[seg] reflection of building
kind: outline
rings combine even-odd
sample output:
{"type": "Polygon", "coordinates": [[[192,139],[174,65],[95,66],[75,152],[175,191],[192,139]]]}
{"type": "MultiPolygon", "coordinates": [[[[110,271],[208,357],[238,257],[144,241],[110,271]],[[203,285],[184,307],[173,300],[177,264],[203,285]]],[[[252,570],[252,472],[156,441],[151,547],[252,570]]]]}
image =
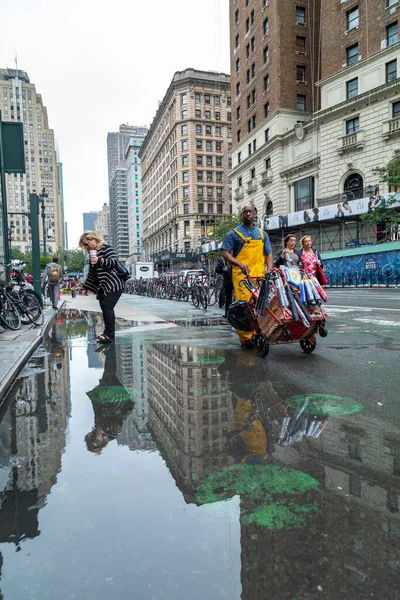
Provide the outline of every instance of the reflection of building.
{"type": "Polygon", "coordinates": [[[64,356],[64,349],[55,342],[49,348],[51,354],[44,354],[32,359],[30,363],[40,369],[39,373],[21,379],[11,398],[12,402],[5,416],[0,423],[0,438],[9,445],[7,449],[3,447],[2,452],[8,453],[10,458],[7,481],[3,481],[0,493],[0,542],[12,541],[18,544],[21,538],[39,536],[38,523],[38,511],[44,506],[46,497],[55,483],[61,467],[61,459],[65,444],[65,432],[70,411],[69,380],[68,360],[64,356]]]}
{"type": "Polygon", "coordinates": [[[147,424],[148,420],[147,379],[147,358],[145,345],[140,337],[134,337],[131,341],[117,346],[117,376],[123,386],[134,389],[134,400],[135,404],[132,413],[124,420],[122,431],[118,436],[117,440],[119,444],[128,446],[132,450],[147,450],[154,449],[155,445],[148,430],[147,424]]]}
{"type": "MultiPolygon", "coordinates": [[[[8,213],[29,212],[29,193],[40,193],[44,187],[48,195],[44,202],[45,210],[45,230],[48,253],[53,253],[63,247],[64,235],[64,226],[58,175],[58,167],[54,139],[54,132],[49,126],[47,110],[43,103],[41,95],[37,93],[35,84],[31,83],[27,73],[21,70],[5,68],[0,70],[0,108],[2,120],[13,122],[22,122],[24,129],[24,141],[26,174],[6,175],[8,213]]],[[[14,226],[12,237],[12,246],[24,252],[31,250],[30,226],[28,221],[28,217],[18,214],[9,217],[9,224],[14,226]]],[[[41,229],[40,236],[43,244],[43,233],[41,229]]]]}
{"type": "Polygon", "coordinates": [[[213,223],[230,212],[230,186],[228,178],[228,154],[231,144],[230,76],[224,74],[187,69],[175,74],[163,100],[160,104],[140,153],[142,164],[143,202],[143,242],[146,260],[151,260],[159,252],[189,253],[197,247],[201,236],[207,236],[213,223]]]}
{"type": "Polygon", "coordinates": [[[234,428],[231,398],[217,370],[217,366],[223,361],[221,353],[214,349],[168,344],[153,344],[147,347],[148,360],[147,367],[149,407],[149,426],[180,489],[189,503],[195,501],[194,494],[198,484],[208,474],[218,470],[227,465],[226,447],[226,432],[234,428]]]}
{"type": "Polygon", "coordinates": [[[141,132],[131,136],[125,152],[125,159],[127,170],[127,192],[128,214],[129,242],[129,254],[128,265],[141,259],[142,249],[142,229],[143,225],[142,212],[141,162],[139,156],[139,150],[147,132],[147,128],[141,128],[141,132]]]}

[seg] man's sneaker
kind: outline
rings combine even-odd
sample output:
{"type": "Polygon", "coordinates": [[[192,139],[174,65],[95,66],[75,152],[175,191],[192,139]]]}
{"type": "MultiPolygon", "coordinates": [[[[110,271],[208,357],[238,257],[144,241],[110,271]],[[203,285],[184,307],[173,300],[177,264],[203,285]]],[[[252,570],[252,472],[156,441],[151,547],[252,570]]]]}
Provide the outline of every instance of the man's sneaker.
{"type": "Polygon", "coordinates": [[[254,346],[253,342],[249,339],[250,340],[246,340],[241,343],[241,348],[244,349],[254,349],[254,346]]]}

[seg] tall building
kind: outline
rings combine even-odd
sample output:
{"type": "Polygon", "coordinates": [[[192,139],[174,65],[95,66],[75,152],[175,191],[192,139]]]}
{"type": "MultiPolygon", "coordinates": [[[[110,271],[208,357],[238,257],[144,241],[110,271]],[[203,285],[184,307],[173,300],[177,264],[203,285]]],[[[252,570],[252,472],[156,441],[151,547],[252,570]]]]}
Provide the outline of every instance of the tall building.
{"type": "Polygon", "coordinates": [[[54,140],[54,131],[50,128],[47,110],[40,95],[36,90],[35,84],[31,83],[27,73],[17,69],[0,69],[0,110],[3,121],[23,122],[26,174],[6,174],[6,192],[12,248],[26,252],[31,250],[31,241],[28,217],[17,213],[29,212],[29,193],[41,193],[43,188],[48,195],[44,199],[45,212],[44,233],[41,219],[40,230],[41,242],[43,246],[43,232],[46,237],[47,252],[52,253],[63,248],[64,238],[63,214],[58,176],[57,159],[54,140]]]}
{"type": "Polygon", "coordinates": [[[94,229],[94,225],[97,217],[97,211],[89,211],[91,212],[83,213],[83,227],[84,231],[90,230],[91,231],[95,230],[94,229]]]}
{"type": "Polygon", "coordinates": [[[193,260],[193,252],[199,245],[202,238],[206,238],[215,222],[231,212],[230,185],[228,177],[229,160],[228,156],[231,146],[231,111],[230,78],[227,74],[187,69],[181,72],[176,72],[155,116],[139,154],[142,164],[143,208],[143,244],[146,260],[155,260],[161,268],[167,267],[173,260],[182,266],[190,266],[193,260]]]}
{"type": "Polygon", "coordinates": [[[57,162],[57,189],[60,196],[61,204],[62,226],[62,243],[61,248],[68,248],[66,236],[65,210],[64,201],[63,177],[63,166],[62,162],[57,162]]]}
{"type": "MultiPolygon", "coordinates": [[[[145,137],[144,133],[139,133],[134,136],[132,134],[126,148],[125,159],[127,170],[127,191],[128,213],[129,249],[129,257],[126,263],[130,264],[142,259],[142,242],[143,220],[141,170],[141,161],[139,157],[139,151],[145,137]]],[[[148,128],[140,128],[147,132],[148,128]]]]}
{"type": "Polygon", "coordinates": [[[253,201],[276,249],[281,243],[282,238],[288,231],[295,231],[299,237],[309,234],[322,252],[377,242],[377,233],[361,223],[359,215],[368,211],[370,195],[388,193],[388,188],[380,182],[374,168],[386,166],[398,149],[400,106],[397,96],[400,89],[397,66],[399,56],[397,10],[396,1],[388,0],[379,3],[327,0],[322,3],[312,1],[266,0],[260,4],[243,0],[231,0],[230,11],[232,83],[234,126],[231,179],[234,192],[235,209],[249,201],[253,201]],[[342,211],[342,201],[361,200],[346,212],[342,211]]]}
{"type": "Polygon", "coordinates": [[[127,193],[127,183],[126,168],[117,168],[114,173],[109,190],[110,222],[110,242],[117,254],[120,260],[125,262],[129,254],[128,212],[127,193]]]}
{"type": "MultiPolygon", "coordinates": [[[[121,260],[126,261],[130,253],[129,244],[127,179],[130,162],[126,163],[127,151],[131,137],[136,140],[138,145],[141,145],[148,128],[141,126],[123,124],[119,126],[119,132],[109,132],[107,138],[108,173],[109,193],[110,217],[110,241],[121,260]]],[[[129,161],[133,160],[129,155],[129,161]]],[[[134,244],[136,250],[137,245],[134,244]]]]}
{"type": "Polygon", "coordinates": [[[104,203],[102,208],[97,214],[94,224],[94,231],[103,238],[105,242],[109,243],[109,205],[106,203],[104,203]]]}

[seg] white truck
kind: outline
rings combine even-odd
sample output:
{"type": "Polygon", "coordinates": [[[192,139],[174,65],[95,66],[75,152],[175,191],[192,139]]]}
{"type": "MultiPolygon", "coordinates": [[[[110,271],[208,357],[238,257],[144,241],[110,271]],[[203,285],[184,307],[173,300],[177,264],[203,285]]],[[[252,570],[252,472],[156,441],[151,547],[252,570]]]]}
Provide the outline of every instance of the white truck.
{"type": "Polygon", "coordinates": [[[154,262],[137,262],[130,265],[132,278],[137,279],[149,279],[155,277],[156,275],[154,271],[154,262]]]}

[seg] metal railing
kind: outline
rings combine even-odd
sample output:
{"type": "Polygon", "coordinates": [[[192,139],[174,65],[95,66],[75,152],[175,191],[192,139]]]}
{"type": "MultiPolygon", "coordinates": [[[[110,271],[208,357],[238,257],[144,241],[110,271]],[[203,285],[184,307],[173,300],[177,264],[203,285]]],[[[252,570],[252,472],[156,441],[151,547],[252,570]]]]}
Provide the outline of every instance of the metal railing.
{"type": "Polygon", "coordinates": [[[326,287],[330,288],[361,287],[387,287],[400,287],[400,271],[395,271],[389,268],[388,269],[378,270],[371,270],[366,273],[350,272],[343,272],[336,274],[332,274],[326,273],[328,280],[326,287]]]}

